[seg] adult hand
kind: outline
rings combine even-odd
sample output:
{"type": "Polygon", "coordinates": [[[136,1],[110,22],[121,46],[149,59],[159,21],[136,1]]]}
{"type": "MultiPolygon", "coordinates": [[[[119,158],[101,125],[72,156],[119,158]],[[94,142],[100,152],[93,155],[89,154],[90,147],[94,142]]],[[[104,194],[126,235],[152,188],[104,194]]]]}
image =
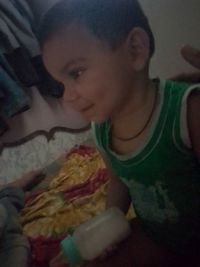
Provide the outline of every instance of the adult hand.
{"type": "Polygon", "coordinates": [[[196,68],[199,69],[199,71],[188,73],[184,73],[174,76],[170,78],[172,80],[185,82],[190,83],[200,83],[200,54],[200,50],[194,48],[188,45],[186,45],[182,47],[180,52],[181,52],[182,57],[191,65],[196,68]]]}
{"type": "Polygon", "coordinates": [[[198,49],[196,49],[188,45],[186,45],[181,48],[181,54],[184,59],[190,64],[194,67],[200,70],[200,50],[198,49]]]}

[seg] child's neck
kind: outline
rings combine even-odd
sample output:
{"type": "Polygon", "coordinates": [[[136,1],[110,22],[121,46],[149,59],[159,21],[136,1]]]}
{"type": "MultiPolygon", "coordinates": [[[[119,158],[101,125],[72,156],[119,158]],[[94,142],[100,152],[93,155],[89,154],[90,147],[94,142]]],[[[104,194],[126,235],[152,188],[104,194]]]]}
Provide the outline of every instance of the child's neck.
{"type": "Polygon", "coordinates": [[[112,123],[117,126],[119,123],[119,125],[123,122],[131,120],[131,122],[134,117],[138,118],[137,117],[138,114],[143,113],[143,109],[147,106],[153,96],[154,92],[153,87],[154,87],[153,83],[150,79],[146,79],[141,82],[139,81],[135,83],[134,82],[134,87],[130,93],[127,97],[126,103],[123,103],[123,105],[120,110],[113,115],[111,119],[112,123]]]}
{"type": "MultiPolygon", "coordinates": [[[[135,136],[140,138],[146,131],[150,124],[150,120],[155,108],[157,104],[155,100],[157,92],[155,84],[151,80],[147,79],[134,85],[134,89],[132,91],[132,95],[128,99],[128,100],[117,115],[111,118],[112,128],[112,140],[117,139],[120,143],[120,139],[129,140],[133,141],[135,136]]],[[[135,138],[135,142],[139,139],[135,138]]]]}

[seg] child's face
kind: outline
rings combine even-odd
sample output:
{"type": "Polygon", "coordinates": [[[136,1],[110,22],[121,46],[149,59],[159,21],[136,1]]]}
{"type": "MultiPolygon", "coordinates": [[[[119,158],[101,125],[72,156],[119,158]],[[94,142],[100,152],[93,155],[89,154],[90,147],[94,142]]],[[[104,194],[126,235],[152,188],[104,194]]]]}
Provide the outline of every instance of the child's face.
{"type": "Polygon", "coordinates": [[[108,118],[117,115],[126,103],[133,86],[133,75],[131,67],[129,63],[129,56],[123,45],[113,51],[108,45],[91,34],[85,28],[74,23],[58,33],[48,40],[43,49],[43,57],[44,63],[47,69],[52,76],[59,81],[62,82],[65,88],[64,95],[64,101],[74,109],[82,114],[87,119],[91,121],[101,122],[108,118]]]}

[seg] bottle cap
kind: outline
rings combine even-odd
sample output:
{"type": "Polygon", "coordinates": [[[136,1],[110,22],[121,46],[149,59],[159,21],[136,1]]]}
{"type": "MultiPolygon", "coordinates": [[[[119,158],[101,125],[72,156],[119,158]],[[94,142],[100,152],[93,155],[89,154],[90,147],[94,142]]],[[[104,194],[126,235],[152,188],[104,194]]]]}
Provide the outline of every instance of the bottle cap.
{"type": "Polygon", "coordinates": [[[74,231],[73,227],[69,226],[68,226],[66,230],[66,232],[69,233],[67,234],[72,236],[74,232],[74,231]]]}
{"type": "Polygon", "coordinates": [[[77,265],[81,260],[81,256],[73,240],[72,236],[68,235],[63,241],[62,240],[60,244],[64,257],[66,257],[67,262],[72,265],[77,265]]]}

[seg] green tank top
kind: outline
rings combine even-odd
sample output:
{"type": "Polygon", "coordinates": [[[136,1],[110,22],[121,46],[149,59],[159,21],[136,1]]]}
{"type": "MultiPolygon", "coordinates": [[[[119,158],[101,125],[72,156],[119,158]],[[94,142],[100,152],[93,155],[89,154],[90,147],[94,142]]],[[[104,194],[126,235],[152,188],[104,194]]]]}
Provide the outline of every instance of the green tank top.
{"type": "Polygon", "coordinates": [[[182,102],[184,96],[190,88],[189,84],[166,81],[161,81],[159,91],[161,101],[155,112],[150,132],[146,141],[136,152],[125,156],[119,155],[110,149],[109,143],[110,125],[109,120],[99,124],[91,123],[97,146],[107,158],[113,170],[129,188],[133,206],[137,216],[145,230],[151,237],[174,250],[186,254],[194,253],[193,249],[193,245],[200,242],[200,167],[192,150],[183,143],[180,132],[180,118],[182,102]]]}

